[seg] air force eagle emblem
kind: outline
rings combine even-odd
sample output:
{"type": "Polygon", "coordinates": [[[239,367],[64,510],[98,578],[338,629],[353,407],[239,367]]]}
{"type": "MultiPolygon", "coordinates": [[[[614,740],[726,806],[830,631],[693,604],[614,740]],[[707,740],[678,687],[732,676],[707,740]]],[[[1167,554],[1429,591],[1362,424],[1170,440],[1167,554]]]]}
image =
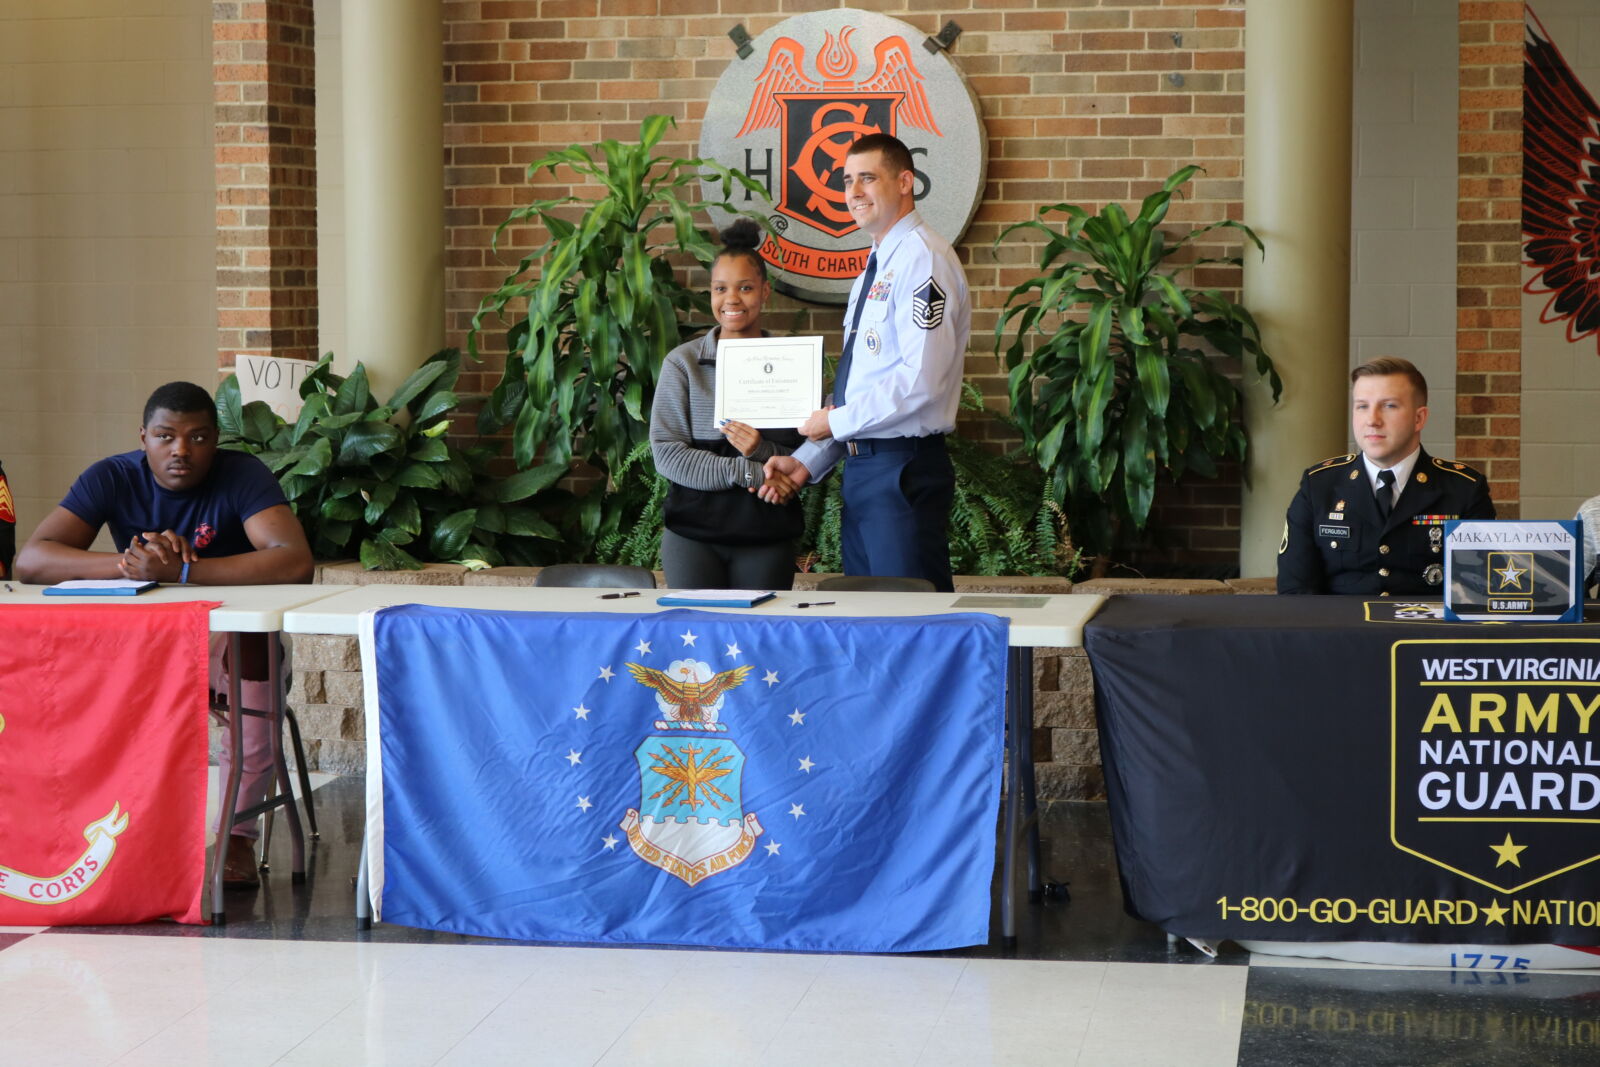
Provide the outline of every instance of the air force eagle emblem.
{"type": "Polygon", "coordinates": [[[637,682],[653,690],[666,718],[655,722],[659,734],[646,737],[634,752],[640,775],[640,807],[628,809],[620,825],[639,858],[693,886],[707,877],[738,865],[750,855],[763,829],[755,813],[743,813],[741,793],[745,754],[730,737],[716,736],[728,730],[718,719],[726,694],[742,685],[752,668],[747,665],[715,673],[705,662],[681,659],[664,671],[629,662],[626,669],[637,682]]]}
{"type": "Polygon", "coordinates": [[[636,681],[656,691],[664,710],[669,711],[669,721],[657,723],[658,728],[673,728],[674,723],[693,724],[687,727],[721,732],[727,728],[716,722],[716,710],[721,707],[723,694],[741,685],[753,667],[743,666],[716,673],[706,683],[697,680],[696,667],[709,672],[708,665],[696,662],[676,665],[676,672],[681,678],[675,679],[666,672],[631,662],[625,666],[636,681]]]}

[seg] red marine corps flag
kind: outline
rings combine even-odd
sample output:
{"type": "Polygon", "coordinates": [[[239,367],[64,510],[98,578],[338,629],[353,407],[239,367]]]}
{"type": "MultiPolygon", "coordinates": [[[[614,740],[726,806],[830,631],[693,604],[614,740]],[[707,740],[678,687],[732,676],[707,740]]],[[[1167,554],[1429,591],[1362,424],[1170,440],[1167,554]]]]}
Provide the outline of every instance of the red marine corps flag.
{"type": "Polygon", "coordinates": [[[168,917],[187,923],[202,922],[207,768],[207,617],[213,602],[152,605],[13,605],[0,607],[0,920],[0,925],[122,924],[168,917]]]}

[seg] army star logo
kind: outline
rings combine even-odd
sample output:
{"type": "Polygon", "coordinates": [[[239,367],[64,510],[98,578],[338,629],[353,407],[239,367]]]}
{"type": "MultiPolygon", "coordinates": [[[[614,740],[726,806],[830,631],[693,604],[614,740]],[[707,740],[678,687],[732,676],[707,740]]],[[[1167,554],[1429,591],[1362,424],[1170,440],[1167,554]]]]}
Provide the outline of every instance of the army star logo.
{"type": "Polygon", "coordinates": [[[1510,562],[1505,567],[1498,570],[1504,588],[1515,588],[1520,587],[1520,580],[1525,571],[1515,566],[1514,562],[1510,562]]]}
{"type": "Polygon", "coordinates": [[[915,325],[925,330],[934,330],[943,323],[946,298],[946,294],[930,276],[925,284],[913,293],[912,320],[915,325]]]}

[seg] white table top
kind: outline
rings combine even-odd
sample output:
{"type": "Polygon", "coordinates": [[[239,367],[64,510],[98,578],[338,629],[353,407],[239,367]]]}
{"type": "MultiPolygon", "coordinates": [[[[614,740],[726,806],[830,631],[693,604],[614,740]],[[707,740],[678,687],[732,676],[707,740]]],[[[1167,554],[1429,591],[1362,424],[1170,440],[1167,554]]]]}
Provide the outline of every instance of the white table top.
{"type": "MultiPolygon", "coordinates": [[[[910,617],[957,612],[989,613],[1010,620],[1009,644],[1014,647],[1076,647],[1082,644],[1083,626],[1106,599],[1098,595],[1017,595],[796,591],[779,593],[774,599],[752,608],[707,608],[702,610],[805,617],[910,617]],[[960,604],[963,599],[980,601],[975,604],[960,604]],[[801,603],[820,605],[802,609],[801,603]]],[[[356,635],[360,614],[376,608],[408,604],[467,609],[635,613],[669,610],[654,603],[666,590],[641,590],[639,596],[602,600],[604,589],[495,586],[422,586],[372,585],[355,587],[286,611],[282,628],[287,634],[356,635]]]]}
{"type": "Polygon", "coordinates": [[[221,605],[209,614],[209,630],[214,633],[237,632],[278,632],[287,609],[339,594],[353,586],[296,584],[234,586],[164,585],[133,596],[45,596],[43,585],[25,585],[14,582],[0,586],[0,609],[15,604],[62,606],[96,604],[125,606],[198,601],[220,601],[221,605]]]}

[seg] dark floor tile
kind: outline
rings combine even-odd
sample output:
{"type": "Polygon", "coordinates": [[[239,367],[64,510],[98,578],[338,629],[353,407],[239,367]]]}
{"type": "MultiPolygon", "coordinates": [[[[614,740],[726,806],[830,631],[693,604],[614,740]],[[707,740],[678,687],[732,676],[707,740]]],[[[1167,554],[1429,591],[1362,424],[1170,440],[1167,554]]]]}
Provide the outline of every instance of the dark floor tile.
{"type": "MultiPolygon", "coordinates": [[[[1041,817],[1041,874],[1045,881],[1065,884],[1071,897],[1020,904],[1016,947],[1003,945],[998,895],[992,910],[990,941],[985,945],[927,955],[963,958],[1245,964],[1249,956],[1238,951],[1213,962],[1187,945],[1171,947],[1161,931],[1124,913],[1105,804],[1053,804],[1041,817]]],[[[270,866],[259,889],[226,893],[226,923],[218,927],[196,927],[167,922],[133,927],[73,927],[74,932],[136,933],[159,936],[456,944],[508,944],[504,941],[377,923],[368,931],[357,931],[353,910],[355,877],[364,818],[365,782],[359,778],[338,778],[314,792],[321,840],[307,840],[307,879],[304,885],[291,884],[291,841],[286,823],[278,818],[270,846],[270,866]]],[[[1026,879],[1025,869],[1018,869],[1019,884],[1026,879]]]]}
{"type": "Polygon", "coordinates": [[[1249,973],[1238,1063],[1242,1067],[1328,1067],[1335,1064],[1358,1064],[1362,1067],[1418,1067],[1422,1065],[1588,1067],[1600,1063],[1600,976],[1551,973],[1518,973],[1414,968],[1398,970],[1255,967],[1249,973]]]}
{"type": "MultiPolygon", "coordinates": [[[[1124,909],[1105,803],[1056,803],[1042,813],[1040,824],[1041,849],[1040,880],[1066,886],[1067,899],[1046,898],[1029,904],[1020,892],[1016,948],[1005,948],[1000,937],[999,873],[991,921],[991,938],[987,945],[930,954],[950,957],[1150,963],[1244,965],[1249,954],[1235,951],[1212,960],[1187,944],[1170,945],[1160,928],[1129,916],[1124,909]]],[[[1025,863],[1017,862],[1019,888],[1026,883],[1025,863]]]]}
{"type": "Polygon", "coordinates": [[[23,940],[32,935],[28,933],[12,933],[0,932],[0,950],[3,950],[23,940]]]}

